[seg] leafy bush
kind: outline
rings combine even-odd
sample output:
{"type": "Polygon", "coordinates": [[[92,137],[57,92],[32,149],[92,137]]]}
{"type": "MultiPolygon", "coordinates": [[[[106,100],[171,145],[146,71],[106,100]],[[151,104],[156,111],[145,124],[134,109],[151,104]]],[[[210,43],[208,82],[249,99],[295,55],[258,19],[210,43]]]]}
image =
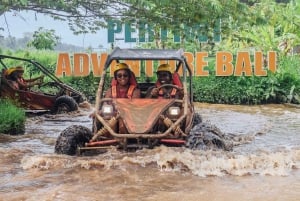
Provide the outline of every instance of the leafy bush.
{"type": "Polygon", "coordinates": [[[286,56],[281,58],[280,59],[276,73],[268,72],[268,76],[263,77],[251,76],[248,77],[244,76],[238,77],[234,76],[224,77],[217,77],[212,74],[207,77],[196,77],[194,80],[194,100],[198,102],[218,103],[235,104],[253,104],[276,103],[291,103],[300,104],[300,57],[286,56]]]}
{"type": "MultiPolygon", "coordinates": [[[[234,76],[224,77],[220,77],[214,76],[215,71],[214,57],[212,57],[207,68],[210,72],[210,75],[206,77],[194,77],[193,87],[194,93],[194,101],[199,102],[217,103],[236,104],[253,104],[276,103],[291,103],[300,104],[300,56],[281,56],[278,60],[277,71],[274,73],[268,71],[268,76],[263,77],[251,76],[248,77],[244,76],[238,77],[234,76]]],[[[92,73],[88,76],[84,77],[63,77],[62,80],[67,84],[71,86],[85,94],[89,100],[94,100],[97,89],[98,89],[99,77],[94,77],[92,73]]],[[[47,67],[51,72],[55,73],[57,57],[57,53],[52,51],[19,51],[14,53],[7,51],[5,54],[33,59],[47,67]]],[[[108,89],[110,82],[108,76],[105,88],[108,89]]],[[[142,77],[138,81],[144,81],[149,78],[142,77]]],[[[32,72],[37,75],[38,75],[38,72],[32,72]]],[[[152,81],[156,78],[150,78],[152,81]]]]}
{"type": "Polygon", "coordinates": [[[4,99],[0,99],[0,133],[15,134],[23,134],[25,131],[25,111],[21,109],[16,106],[11,102],[8,100],[4,99]]]}
{"type": "MultiPolygon", "coordinates": [[[[85,95],[89,100],[95,100],[95,95],[97,91],[100,78],[98,77],[94,77],[91,72],[91,74],[89,76],[83,77],[66,77],[62,78],[62,81],[69,84],[71,86],[75,89],[79,91],[85,95]]],[[[107,83],[109,83],[108,81],[107,83]]]]}

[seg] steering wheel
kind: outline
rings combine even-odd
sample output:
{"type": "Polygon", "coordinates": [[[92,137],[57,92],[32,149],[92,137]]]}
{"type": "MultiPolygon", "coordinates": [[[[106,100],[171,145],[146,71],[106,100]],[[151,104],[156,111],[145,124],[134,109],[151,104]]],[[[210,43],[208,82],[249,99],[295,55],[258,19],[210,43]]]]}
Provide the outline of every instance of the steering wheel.
{"type": "Polygon", "coordinates": [[[170,84],[164,84],[156,88],[159,90],[163,88],[172,88],[173,89],[174,88],[178,90],[179,90],[183,89],[177,86],[178,85],[170,84]]]}
{"type": "MultiPolygon", "coordinates": [[[[174,88],[179,91],[180,90],[182,90],[182,88],[177,86],[178,85],[170,84],[164,84],[158,87],[157,88],[159,92],[161,88],[162,89],[165,88],[165,89],[168,88],[174,89],[174,88]]],[[[170,98],[171,96],[171,89],[170,91],[169,89],[167,94],[164,94],[165,99],[166,98],[170,98]]]]}

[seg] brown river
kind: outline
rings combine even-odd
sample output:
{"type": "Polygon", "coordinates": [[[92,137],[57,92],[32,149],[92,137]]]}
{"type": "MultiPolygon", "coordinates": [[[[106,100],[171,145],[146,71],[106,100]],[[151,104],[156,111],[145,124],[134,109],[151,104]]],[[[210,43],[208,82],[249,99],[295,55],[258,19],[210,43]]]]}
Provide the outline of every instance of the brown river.
{"type": "Polygon", "coordinates": [[[293,201],[300,200],[300,108],[282,105],[241,106],[226,105],[196,104],[196,110],[203,116],[203,121],[208,122],[216,126],[223,132],[233,136],[234,146],[232,151],[227,151],[210,149],[206,150],[192,150],[185,148],[172,148],[163,146],[153,149],[127,153],[112,149],[103,154],[90,156],[70,156],[54,154],[54,147],[56,139],[62,130],[72,124],[83,125],[91,128],[91,120],[88,116],[93,109],[81,108],[79,112],[73,114],[55,115],[43,115],[28,118],[26,124],[26,134],[18,136],[0,135],[0,200],[7,201],[17,200],[38,201],[100,201],[104,200],[131,201],[200,201],[222,200],[239,201],[244,200],[281,201],[293,201]]]}

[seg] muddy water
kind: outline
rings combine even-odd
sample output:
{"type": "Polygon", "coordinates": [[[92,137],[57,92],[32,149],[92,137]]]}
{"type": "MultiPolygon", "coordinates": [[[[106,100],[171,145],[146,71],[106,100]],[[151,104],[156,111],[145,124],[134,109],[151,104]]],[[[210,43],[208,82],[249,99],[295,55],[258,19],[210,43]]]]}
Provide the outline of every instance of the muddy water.
{"type": "Polygon", "coordinates": [[[91,110],[83,109],[76,114],[55,116],[47,115],[28,118],[26,126],[26,134],[22,136],[12,136],[0,135],[0,200],[56,200],[60,201],[77,200],[133,200],[160,201],[176,200],[180,201],[209,200],[300,200],[300,109],[281,105],[247,106],[239,106],[196,104],[197,111],[202,115],[204,121],[215,125],[230,136],[235,145],[232,151],[212,150],[190,150],[182,148],[175,148],[159,147],[152,150],[141,150],[135,153],[124,153],[113,149],[101,155],[76,157],[53,154],[55,141],[61,130],[72,124],[78,124],[91,127],[91,122],[88,116],[91,110]]]}

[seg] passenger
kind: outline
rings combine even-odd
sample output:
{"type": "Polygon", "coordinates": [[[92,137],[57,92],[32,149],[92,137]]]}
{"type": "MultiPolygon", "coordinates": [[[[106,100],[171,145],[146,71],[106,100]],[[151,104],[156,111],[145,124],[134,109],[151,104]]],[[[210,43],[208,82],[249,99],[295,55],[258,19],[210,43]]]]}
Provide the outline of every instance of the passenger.
{"type": "Polygon", "coordinates": [[[171,68],[169,64],[161,64],[158,68],[156,73],[157,73],[158,80],[157,81],[154,88],[151,89],[150,93],[148,92],[146,96],[148,98],[182,98],[183,96],[183,90],[180,88],[182,87],[181,84],[179,77],[177,73],[174,73],[172,76],[171,69],[171,68]],[[173,87],[169,86],[164,87],[159,90],[158,87],[165,84],[170,84],[178,86],[180,89],[177,89],[173,87]],[[175,74],[176,76],[177,81],[175,83],[174,77],[175,74]]]}
{"type": "Polygon", "coordinates": [[[126,63],[117,63],[114,72],[114,77],[112,81],[112,86],[106,91],[105,98],[140,98],[140,89],[137,88],[137,84],[133,72],[131,71],[126,63]]]}
{"type": "Polygon", "coordinates": [[[38,77],[31,79],[24,79],[23,76],[24,71],[23,67],[19,66],[15,67],[8,69],[6,74],[9,81],[11,81],[12,86],[16,89],[25,90],[35,85],[39,85],[43,83],[43,80],[44,76],[42,75],[38,77]]]}
{"type": "MultiPolygon", "coordinates": [[[[140,89],[137,88],[137,83],[135,77],[135,76],[126,63],[117,63],[115,67],[114,73],[114,77],[112,81],[111,87],[107,90],[105,94],[105,98],[140,98],[141,92],[140,94],[140,89]]],[[[95,116],[94,113],[93,113],[88,116],[92,118],[96,117],[95,116]]]]}

